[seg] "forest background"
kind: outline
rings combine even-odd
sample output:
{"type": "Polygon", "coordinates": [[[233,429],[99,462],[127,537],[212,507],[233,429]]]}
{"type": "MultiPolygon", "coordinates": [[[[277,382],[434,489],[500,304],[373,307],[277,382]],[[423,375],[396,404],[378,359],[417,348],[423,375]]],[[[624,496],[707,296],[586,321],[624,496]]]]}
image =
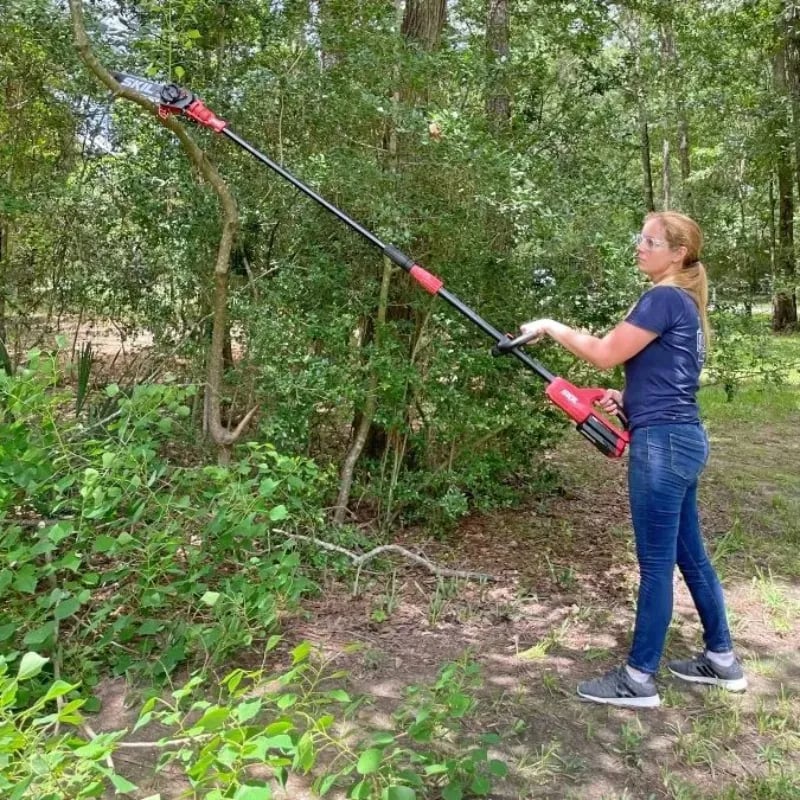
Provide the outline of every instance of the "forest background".
{"type": "MultiPolygon", "coordinates": [[[[118,89],[110,69],[192,89],[238,133],[381,238],[413,256],[501,331],[543,315],[602,333],[617,321],[642,289],[631,240],[649,210],[675,208],[694,216],[704,228],[716,339],[704,380],[731,401],[746,381],[774,386],[793,366],[771,346],[777,337],[790,340],[797,326],[795,208],[800,192],[800,4],[785,0],[653,2],[363,1],[168,0],[164,2],[1,0],[0,13],[0,357],[3,369],[0,459],[4,606],[0,640],[16,703],[78,701],[106,674],[156,681],[201,661],[223,663],[233,651],[273,641],[288,610],[317,589],[320,571],[345,569],[342,557],[393,542],[397,530],[415,528],[446,538],[469,516],[514,507],[557,490],[561,479],[550,458],[566,423],[543,399],[541,383],[512,360],[491,358],[491,342],[331,216],[222,138],[176,118],[160,119],[141,99],[118,89]]],[[[577,385],[620,385],[621,374],[599,375],[555,347],[544,346],[535,355],[577,385]]],[[[297,735],[295,765],[307,766],[297,735]]],[[[96,753],[83,766],[90,771],[103,761],[96,753]]],[[[792,456],[776,444],[776,464],[792,456]]],[[[228,797],[247,785],[234,779],[228,797]]]]}

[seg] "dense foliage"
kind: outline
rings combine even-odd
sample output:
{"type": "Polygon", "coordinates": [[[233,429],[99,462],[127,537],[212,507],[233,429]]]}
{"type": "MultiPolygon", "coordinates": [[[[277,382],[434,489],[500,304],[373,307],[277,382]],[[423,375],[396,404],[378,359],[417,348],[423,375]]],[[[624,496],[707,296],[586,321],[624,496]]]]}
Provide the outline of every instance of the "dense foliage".
{"type": "MultiPolygon", "coordinates": [[[[649,204],[679,206],[697,215],[708,235],[708,262],[718,294],[781,289],[791,277],[780,267],[772,140],[783,135],[792,107],[769,69],[771,55],[788,35],[781,25],[789,11],[778,3],[517,3],[502,21],[487,19],[483,4],[455,3],[434,20],[432,1],[394,10],[391,4],[215,3],[173,0],[163,4],[105,2],[88,8],[91,37],[105,66],[183,83],[196,91],[240,133],[381,237],[411,253],[443,278],[447,286],[499,328],[513,331],[521,321],[543,313],[601,331],[619,317],[640,288],[631,264],[629,238],[649,204]],[[432,18],[414,27],[412,7],[432,18]]],[[[507,502],[509,485],[535,482],[537,452],[552,439],[554,421],[544,413],[537,386],[510,365],[487,357],[487,341],[449,308],[432,301],[397,270],[384,288],[381,255],[229,142],[194,132],[239,201],[240,229],[232,264],[229,323],[237,364],[224,383],[226,415],[234,420],[257,404],[258,439],[340,469],[360,423],[370,428],[354,474],[382,521],[413,516],[445,495],[465,508],[474,502],[507,502]]],[[[6,102],[0,119],[4,298],[1,335],[13,363],[19,363],[32,336],[69,318],[111,320],[124,335],[143,328],[153,334],[158,352],[182,355],[191,382],[203,375],[219,228],[215,196],[197,179],[173,137],[131,104],[110,102],[70,50],[70,18],[46,1],[7,2],[0,33],[6,102]]],[[[554,369],[568,368],[562,353],[546,353],[554,369]]]]}

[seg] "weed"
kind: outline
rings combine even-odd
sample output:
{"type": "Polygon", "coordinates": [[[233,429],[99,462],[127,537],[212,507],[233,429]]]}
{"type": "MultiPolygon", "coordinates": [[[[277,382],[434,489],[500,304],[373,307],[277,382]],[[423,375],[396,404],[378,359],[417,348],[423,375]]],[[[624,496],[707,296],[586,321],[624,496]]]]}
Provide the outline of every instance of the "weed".
{"type": "Polygon", "coordinates": [[[561,777],[575,778],[585,769],[585,762],[580,757],[563,755],[563,744],[557,740],[553,740],[521,758],[516,764],[516,770],[529,782],[534,785],[542,785],[556,780],[561,777]]]}
{"type": "Polygon", "coordinates": [[[398,603],[397,576],[396,570],[392,570],[388,591],[384,594],[379,596],[376,601],[370,614],[370,618],[373,622],[380,623],[384,622],[393,614],[397,607],[398,603]]]}
{"type": "Polygon", "coordinates": [[[670,800],[700,800],[700,796],[696,788],[681,777],[667,770],[662,768],[661,775],[664,787],[670,800]]]}
{"type": "Polygon", "coordinates": [[[436,587],[433,595],[430,599],[428,609],[428,621],[431,626],[436,626],[447,608],[451,600],[457,596],[461,583],[457,579],[443,578],[437,578],[436,587]]]}
{"type": "Polygon", "coordinates": [[[577,584],[577,578],[573,568],[569,565],[561,566],[557,566],[552,563],[547,553],[544,554],[551,580],[561,589],[565,591],[573,590],[577,584]]]}
{"type": "Polygon", "coordinates": [[[760,602],[766,606],[769,618],[776,632],[780,634],[786,634],[792,629],[800,612],[800,606],[797,602],[790,600],[774,578],[770,569],[765,572],[756,566],[756,573],[752,580],[752,584],[760,602]]]}
{"type": "Polygon", "coordinates": [[[541,676],[542,685],[551,695],[562,694],[563,690],[558,676],[556,673],[549,671],[544,671],[541,676]]]}
{"type": "MultiPolygon", "coordinates": [[[[463,722],[477,707],[470,693],[481,685],[477,666],[467,658],[444,666],[434,686],[411,686],[407,700],[394,716],[393,729],[364,733],[360,725],[344,725],[362,703],[339,685],[346,674],[331,670],[331,660],[315,661],[309,643],[302,643],[291,651],[291,667],[277,674],[235,669],[220,680],[215,701],[206,677],[198,673],[166,695],[154,696],[145,701],[132,732],[159,724],[159,740],[130,746],[147,746],[162,754],[158,766],[176,768],[188,778],[194,799],[220,800],[224,797],[267,797],[272,780],[285,787],[290,774],[311,775],[314,790],[322,796],[338,785],[352,798],[439,796],[446,798],[489,794],[494,780],[506,777],[507,766],[488,752],[501,741],[497,734],[465,735],[463,722]],[[258,778],[251,770],[258,763],[258,778]]],[[[31,706],[19,708],[18,686],[37,677],[48,660],[31,651],[22,658],[15,678],[9,678],[6,661],[0,658],[0,729],[7,734],[0,738],[0,789],[12,800],[28,797],[68,797],[78,800],[99,796],[107,786],[119,793],[135,792],[137,787],[106,764],[114,753],[127,747],[121,731],[81,738],[76,731],[59,732],[59,726],[78,728],[85,722],[80,712],[85,700],[69,699],[78,685],[55,680],[31,706]],[[57,712],[47,714],[45,706],[60,702],[57,712]]],[[[277,635],[267,642],[268,653],[278,645],[277,635]]]]}
{"type": "Polygon", "coordinates": [[[554,647],[562,643],[572,625],[572,617],[568,617],[556,628],[551,631],[544,637],[526,650],[517,652],[517,658],[527,661],[543,660],[550,650],[554,647]]]}
{"type": "Polygon", "coordinates": [[[644,736],[644,732],[640,720],[636,718],[630,722],[627,722],[623,724],[620,730],[618,747],[616,749],[619,754],[624,758],[626,765],[640,768],[642,763],[642,747],[644,736]]]}
{"type": "Polygon", "coordinates": [[[741,521],[737,516],[729,529],[724,535],[715,541],[711,560],[714,565],[719,571],[726,560],[732,556],[739,554],[747,549],[741,521]]]}

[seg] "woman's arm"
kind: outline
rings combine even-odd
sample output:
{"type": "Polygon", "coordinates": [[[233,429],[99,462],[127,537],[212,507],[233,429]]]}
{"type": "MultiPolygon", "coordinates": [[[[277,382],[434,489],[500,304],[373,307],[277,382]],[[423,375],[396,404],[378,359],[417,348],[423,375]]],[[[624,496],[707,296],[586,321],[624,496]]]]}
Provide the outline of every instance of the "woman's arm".
{"type": "Polygon", "coordinates": [[[600,369],[610,369],[628,360],[638,353],[657,337],[655,333],[623,321],[602,338],[584,333],[551,319],[541,319],[526,323],[521,326],[521,332],[534,335],[534,340],[544,335],[549,336],[575,355],[600,369]]]}

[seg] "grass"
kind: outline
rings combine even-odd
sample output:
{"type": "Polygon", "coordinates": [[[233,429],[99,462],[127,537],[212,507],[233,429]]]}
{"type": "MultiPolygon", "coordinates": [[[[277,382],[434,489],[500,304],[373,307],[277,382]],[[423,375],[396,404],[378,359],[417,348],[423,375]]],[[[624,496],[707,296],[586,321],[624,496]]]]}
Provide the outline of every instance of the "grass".
{"type": "MultiPolygon", "coordinates": [[[[712,445],[711,461],[701,491],[703,508],[710,508],[715,521],[727,519],[729,524],[713,542],[714,560],[725,576],[737,569],[758,579],[758,589],[764,599],[772,598],[775,608],[781,604],[779,584],[775,576],[792,580],[800,577],[800,495],[797,467],[800,462],[800,441],[794,432],[800,413],[800,334],[773,337],[769,340],[771,356],[778,362],[794,365],[779,385],[743,382],[730,400],[721,386],[705,386],[700,391],[699,400],[712,445]]],[[[789,618],[796,617],[796,611],[789,610],[789,618]]]]}

